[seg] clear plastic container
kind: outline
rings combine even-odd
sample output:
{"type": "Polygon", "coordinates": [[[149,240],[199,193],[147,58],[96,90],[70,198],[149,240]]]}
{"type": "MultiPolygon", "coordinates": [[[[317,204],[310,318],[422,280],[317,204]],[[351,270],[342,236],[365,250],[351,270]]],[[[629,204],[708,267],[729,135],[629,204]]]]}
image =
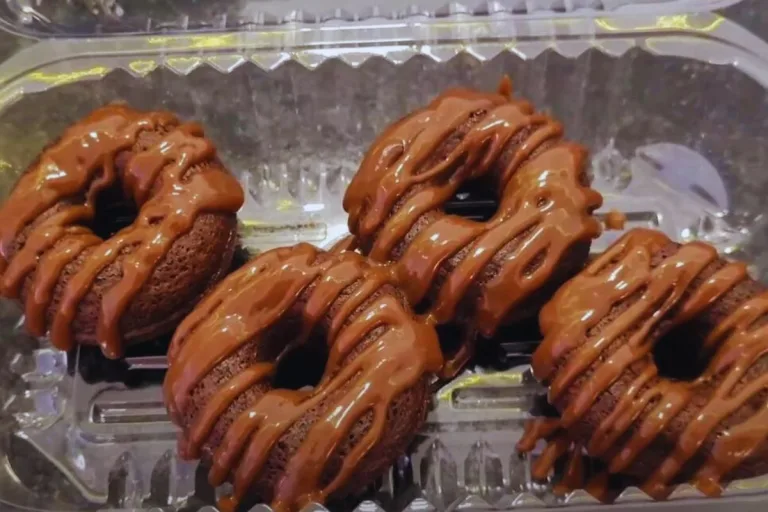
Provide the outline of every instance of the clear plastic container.
{"type": "Polygon", "coordinates": [[[62,36],[86,36],[112,34],[174,32],[233,29],[246,29],[289,22],[357,21],[363,19],[403,19],[423,17],[440,17],[459,14],[467,15],[505,13],[521,17],[549,17],[563,15],[603,15],[615,12],[623,14],[667,14],[718,9],[738,2],[739,0],[464,0],[457,2],[446,0],[389,0],[385,2],[377,0],[317,0],[310,2],[301,0],[11,0],[0,3],[0,24],[6,29],[17,33],[39,37],[62,36]]]}
{"type": "MultiPolygon", "coordinates": [[[[435,20],[355,23],[328,30],[321,26],[277,26],[260,31],[39,42],[0,65],[0,198],[5,197],[17,176],[48,141],[89,110],[118,99],[143,109],[166,108],[203,123],[230,169],[241,176],[250,193],[241,214],[245,241],[255,251],[305,240],[326,247],[346,232],[346,219],[340,199],[366,147],[384,126],[450,85],[460,84],[492,89],[505,72],[513,78],[516,91],[563,121],[570,137],[591,147],[596,186],[605,194],[604,212],[614,208],[627,212],[629,226],[653,226],[680,240],[705,239],[725,253],[749,261],[755,277],[768,280],[768,172],[768,45],[732,23],[714,14],[611,18],[564,17],[557,20],[435,20]]],[[[4,509],[71,510],[80,509],[211,510],[218,490],[208,487],[196,464],[180,461],[175,454],[175,428],[167,421],[160,391],[164,360],[153,344],[137,348],[126,361],[108,362],[83,349],[68,354],[52,350],[45,339],[32,339],[19,328],[20,310],[7,301],[0,303],[0,421],[0,498],[4,509]]],[[[513,510],[554,506],[590,511],[596,501],[583,491],[555,499],[548,486],[530,483],[529,461],[515,453],[514,445],[541,389],[530,377],[524,362],[532,344],[507,344],[502,370],[476,366],[435,394],[435,407],[415,445],[356,510],[362,511],[441,510],[513,510]]],[[[654,503],[638,489],[628,489],[609,510],[765,510],[768,505],[768,477],[732,483],[721,499],[704,499],[692,486],[680,486],[668,502],[654,503]]],[[[618,233],[611,232],[594,245],[598,252],[618,233]]]]}

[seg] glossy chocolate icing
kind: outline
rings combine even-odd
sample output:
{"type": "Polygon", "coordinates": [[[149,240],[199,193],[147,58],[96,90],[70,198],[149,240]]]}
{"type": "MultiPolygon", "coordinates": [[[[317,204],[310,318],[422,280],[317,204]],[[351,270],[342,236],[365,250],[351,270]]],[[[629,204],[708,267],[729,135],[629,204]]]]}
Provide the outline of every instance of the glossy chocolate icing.
{"type": "Polygon", "coordinates": [[[4,297],[19,298],[26,280],[31,277],[31,287],[26,296],[26,326],[33,335],[43,336],[49,328],[52,343],[63,351],[73,348],[72,323],[81,302],[104,268],[121,258],[122,275],[102,298],[96,338],[106,356],[119,357],[124,349],[120,332],[121,317],[177,238],[190,230],[199,214],[217,212],[236,213],[244,199],[240,184],[225,171],[216,167],[187,176],[189,169],[215,159],[215,148],[197,124],[181,124],[172,114],[160,112],[142,113],[123,106],[112,105],[99,109],[67,130],[57,142],[45,150],[34,165],[22,176],[0,211],[0,291],[4,297]],[[120,181],[127,196],[135,201],[139,212],[133,224],[104,241],[86,227],[95,218],[97,195],[120,181]],[[133,149],[142,131],[168,131],[158,143],[145,151],[132,155],[126,164],[118,167],[117,160],[120,153],[133,149]],[[68,280],[51,319],[45,318],[63,270],[87,249],[89,255],[68,280]]]}
{"type": "Polygon", "coordinates": [[[604,222],[606,229],[611,230],[624,230],[627,222],[627,218],[625,214],[619,211],[615,210],[611,210],[605,215],[604,222]]]}
{"type": "MultiPolygon", "coordinates": [[[[378,263],[387,263],[394,259],[394,275],[412,304],[426,305],[430,319],[439,324],[461,320],[469,330],[490,337],[524,300],[542,288],[578,244],[587,244],[601,232],[601,226],[591,213],[603,203],[600,194],[586,185],[587,150],[581,146],[562,140],[563,126],[545,115],[536,113],[528,102],[511,98],[511,83],[505,78],[496,94],[464,89],[447,90],[426,107],[412,113],[387,128],[369,149],[344,198],[344,208],[349,214],[349,228],[362,252],[378,263]],[[441,211],[463,183],[484,178],[498,191],[498,209],[491,219],[482,223],[441,211]],[[409,240],[405,240],[415,225],[429,214],[429,221],[409,240]],[[439,272],[447,267],[448,273],[438,290],[433,290],[439,272]],[[512,248],[500,264],[491,261],[501,250],[512,248]],[[461,261],[449,263],[454,256],[468,248],[461,261]],[[493,267],[490,280],[481,276],[493,267]],[[467,315],[467,300],[473,302],[467,315]]],[[[459,369],[472,352],[465,349],[452,366],[459,369]]]]}
{"type": "Polygon", "coordinates": [[[306,244],[268,251],[226,278],[179,326],[168,353],[170,366],[164,384],[165,400],[174,423],[183,424],[190,408],[193,391],[213,369],[248,344],[253,344],[253,362],[243,371],[220,383],[211,397],[194,416],[179,443],[181,454],[198,458],[222,414],[248,389],[260,384],[268,387],[227,429],[222,441],[214,449],[209,479],[214,486],[230,478],[234,484],[234,495],[219,504],[230,509],[240,501],[263,470],[271,453],[289,429],[344,385],[350,385],[339,401],[328,406],[308,429],[301,445],[290,458],[274,491],[272,506],[277,510],[293,510],[310,501],[322,502],[354,478],[364,457],[389,433],[383,430],[392,401],[416,385],[426,385],[425,376],[440,369],[442,360],[435,330],[422,320],[417,320],[400,298],[380,290],[393,281],[387,268],[370,266],[359,254],[348,252],[330,255],[306,244]],[[280,358],[308,342],[311,334],[321,330],[330,349],[322,380],[310,391],[275,389],[270,385],[280,358]],[[326,485],[321,480],[329,459],[361,417],[372,410],[373,420],[363,440],[353,447],[336,476],[326,485]],[[263,362],[258,355],[268,330],[286,328],[290,324],[301,334],[285,339],[280,356],[263,362]],[[359,352],[360,345],[375,329],[382,327],[387,329],[359,352]]]}
{"type": "MultiPolygon", "coordinates": [[[[709,496],[721,494],[723,484],[736,469],[746,470],[764,455],[768,446],[768,408],[764,402],[768,386],[768,374],[763,370],[768,350],[768,292],[753,294],[730,306],[725,319],[710,330],[702,349],[713,356],[702,376],[692,381],[673,380],[659,375],[652,353],[653,347],[671,329],[693,322],[739,285],[749,279],[745,264],[721,260],[713,246],[700,242],[686,243],[653,267],[652,256],[673,243],[663,234],[648,230],[633,230],[620,239],[580,274],[563,286],[541,313],[540,322],[545,338],[534,354],[532,368],[536,377],[549,386],[549,401],[560,410],[561,418],[532,424],[519,448],[528,452],[539,437],[551,443],[535,467],[540,478],[551,470],[556,459],[567,453],[580,458],[583,445],[589,455],[605,460],[610,474],[627,472],[642,481],[641,487],[652,496],[661,499],[670,493],[682,470],[693,473],[693,484],[709,496]],[[618,379],[630,379],[619,397],[612,387],[615,404],[588,437],[574,433],[574,427],[582,423],[618,379]],[[640,473],[632,466],[643,451],[648,449],[662,435],[675,446],[653,467],[640,473]],[[683,423],[672,421],[680,414],[691,420],[683,423]],[[576,383],[588,374],[588,385],[576,383]],[[702,272],[718,263],[718,270],[702,272]]],[[[588,488],[599,497],[609,496],[604,478],[588,488]]]]}

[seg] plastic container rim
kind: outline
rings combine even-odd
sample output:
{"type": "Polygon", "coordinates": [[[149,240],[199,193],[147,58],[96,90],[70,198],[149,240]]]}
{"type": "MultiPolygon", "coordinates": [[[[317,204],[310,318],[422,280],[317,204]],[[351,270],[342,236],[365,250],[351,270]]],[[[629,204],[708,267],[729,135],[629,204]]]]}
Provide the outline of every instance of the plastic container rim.
{"type": "Polygon", "coordinates": [[[518,19],[503,17],[483,19],[435,19],[350,23],[337,23],[332,26],[289,24],[265,28],[256,31],[130,36],[43,40],[18,52],[0,65],[0,112],[23,95],[82,80],[100,78],[120,67],[137,76],[144,76],[158,67],[166,67],[180,74],[187,74],[200,65],[211,65],[226,74],[248,61],[269,71],[288,61],[294,61],[313,70],[328,59],[340,59],[355,68],[370,58],[377,57],[399,64],[416,55],[423,55],[439,61],[447,60],[462,52],[470,53],[481,61],[490,60],[501,51],[509,51],[529,60],[545,50],[551,49],[572,59],[592,48],[617,57],[635,46],[657,55],[678,56],[721,65],[732,65],[768,88],[768,43],[737,24],[713,12],[682,15],[544,19],[518,19]]]}
{"type": "Polygon", "coordinates": [[[288,5],[275,7],[276,2],[270,2],[259,14],[268,16],[271,21],[266,21],[259,15],[228,22],[226,16],[208,20],[199,20],[203,26],[187,27],[189,20],[182,16],[182,22],[175,25],[169,22],[162,22],[159,26],[142,29],[120,29],[108,28],[101,32],[97,25],[96,30],[79,32],[73,27],[60,27],[61,32],[54,32],[55,24],[43,17],[27,12],[24,6],[17,7],[29,18],[27,23],[10,19],[11,6],[0,12],[0,29],[19,36],[37,39],[88,38],[105,39],[129,35],[136,36],[158,34],[201,34],[220,31],[250,31],[299,23],[309,26],[333,25],[340,22],[390,21],[395,22],[423,19],[444,19],[458,16],[471,19],[481,19],[496,15],[508,16],[517,20],[560,19],[571,17],[591,18],[599,15],[620,16],[675,15],[700,12],[713,12],[736,4],[743,0],[657,0],[634,2],[622,5],[610,0],[595,3],[594,7],[574,7],[573,0],[563,0],[562,10],[553,6],[537,7],[536,0],[526,0],[522,12],[517,12],[509,5],[496,5],[481,9],[482,14],[477,13],[479,6],[485,4],[479,0],[468,0],[456,2],[444,1],[429,9],[414,1],[391,2],[382,7],[376,4],[360,6],[358,2],[341,2],[339,7],[332,8],[307,6],[284,0],[288,5]]]}

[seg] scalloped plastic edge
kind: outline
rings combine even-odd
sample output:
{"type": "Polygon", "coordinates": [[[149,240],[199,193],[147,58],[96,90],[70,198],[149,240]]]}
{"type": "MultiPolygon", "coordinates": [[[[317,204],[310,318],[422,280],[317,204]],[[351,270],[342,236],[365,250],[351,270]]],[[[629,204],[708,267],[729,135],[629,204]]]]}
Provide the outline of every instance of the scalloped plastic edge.
{"type": "MultiPolygon", "coordinates": [[[[724,504],[721,500],[691,499],[684,501],[679,500],[663,502],[629,500],[617,502],[617,505],[611,506],[600,505],[595,499],[591,501],[578,503],[567,507],[568,512],[593,512],[597,509],[608,509],[629,512],[636,510],[655,512],[676,512],[692,510],[695,506],[696,512],[721,512],[724,504]]],[[[525,492],[519,494],[507,502],[492,504],[477,496],[471,496],[451,505],[448,510],[457,510],[475,512],[494,511],[498,512],[509,511],[542,510],[548,508],[545,503],[532,493],[525,492]]],[[[730,499],[728,505],[738,512],[765,512],[766,500],[756,496],[745,496],[730,499]]],[[[434,512],[438,510],[422,497],[416,497],[401,512],[434,512]]],[[[368,500],[363,502],[355,508],[352,512],[387,512],[377,502],[368,500]]],[[[322,505],[311,503],[302,508],[299,512],[333,512],[322,505]]],[[[257,505],[248,512],[273,512],[273,509],[265,505],[257,505]]],[[[164,507],[154,507],[140,512],[169,512],[173,509],[164,507]]],[[[134,509],[99,509],[98,512],[139,512],[134,509]]],[[[206,505],[195,512],[220,512],[217,507],[206,505]]],[[[636,487],[627,490],[634,491],[636,487]]]]}
{"type": "Polygon", "coordinates": [[[241,30],[288,23],[314,24],[332,22],[357,22],[371,19],[388,20],[403,20],[428,17],[439,18],[456,15],[466,17],[504,14],[525,19],[537,18],[542,19],[566,16],[595,16],[608,14],[659,15],[714,11],[736,4],[741,0],[459,0],[390,0],[386,3],[367,1],[344,0],[307,2],[303,0],[264,0],[243,3],[241,14],[236,17],[220,14],[207,19],[198,19],[186,13],[178,13],[171,19],[156,19],[136,20],[128,23],[120,20],[120,8],[115,0],[77,0],[83,5],[70,7],[93,13],[93,23],[84,28],[57,25],[40,12],[40,0],[7,0],[0,5],[0,27],[10,32],[33,37],[87,37],[123,34],[184,33],[217,30],[241,30]],[[140,21],[142,28],[137,30],[140,21]]]}
{"type": "Polygon", "coordinates": [[[99,79],[119,68],[136,76],[143,76],[161,67],[184,76],[203,64],[226,74],[248,62],[269,71],[292,61],[312,70],[330,59],[338,59],[355,68],[372,58],[382,58],[398,65],[416,56],[426,56],[439,62],[449,60],[463,51],[484,62],[505,51],[513,52],[524,59],[531,59],[548,49],[574,59],[590,48],[618,57],[636,46],[655,55],[679,56],[714,64],[734,66],[768,88],[768,43],[731,21],[713,12],[679,15],[587,18],[573,17],[556,20],[503,18],[426,20],[395,23],[364,22],[340,25],[332,31],[315,26],[301,29],[284,25],[258,31],[146,36],[125,36],[102,39],[43,40],[17,53],[0,65],[0,109],[4,109],[24,95],[83,80],[99,79]]]}

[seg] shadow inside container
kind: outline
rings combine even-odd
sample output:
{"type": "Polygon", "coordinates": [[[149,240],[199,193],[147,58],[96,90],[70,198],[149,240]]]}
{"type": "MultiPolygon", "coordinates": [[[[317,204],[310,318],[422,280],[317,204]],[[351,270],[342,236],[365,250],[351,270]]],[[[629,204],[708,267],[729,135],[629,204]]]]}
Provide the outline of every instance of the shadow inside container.
{"type": "Polygon", "coordinates": [[[162,383],[165,373],[165,368],[132,368],[126,360],[133,360],[147,358],[163,358],[167,352],[170,342],[171,334],[158,339],[128,348],[124,358],[115,360],[106,358],[98,347],[81,346],[68,353],[68,370],[71,376],[77,373],[82,380],[89,384],[94,384],[99,382],[122,383],[128,387],[138,387],[162,383]]]}

